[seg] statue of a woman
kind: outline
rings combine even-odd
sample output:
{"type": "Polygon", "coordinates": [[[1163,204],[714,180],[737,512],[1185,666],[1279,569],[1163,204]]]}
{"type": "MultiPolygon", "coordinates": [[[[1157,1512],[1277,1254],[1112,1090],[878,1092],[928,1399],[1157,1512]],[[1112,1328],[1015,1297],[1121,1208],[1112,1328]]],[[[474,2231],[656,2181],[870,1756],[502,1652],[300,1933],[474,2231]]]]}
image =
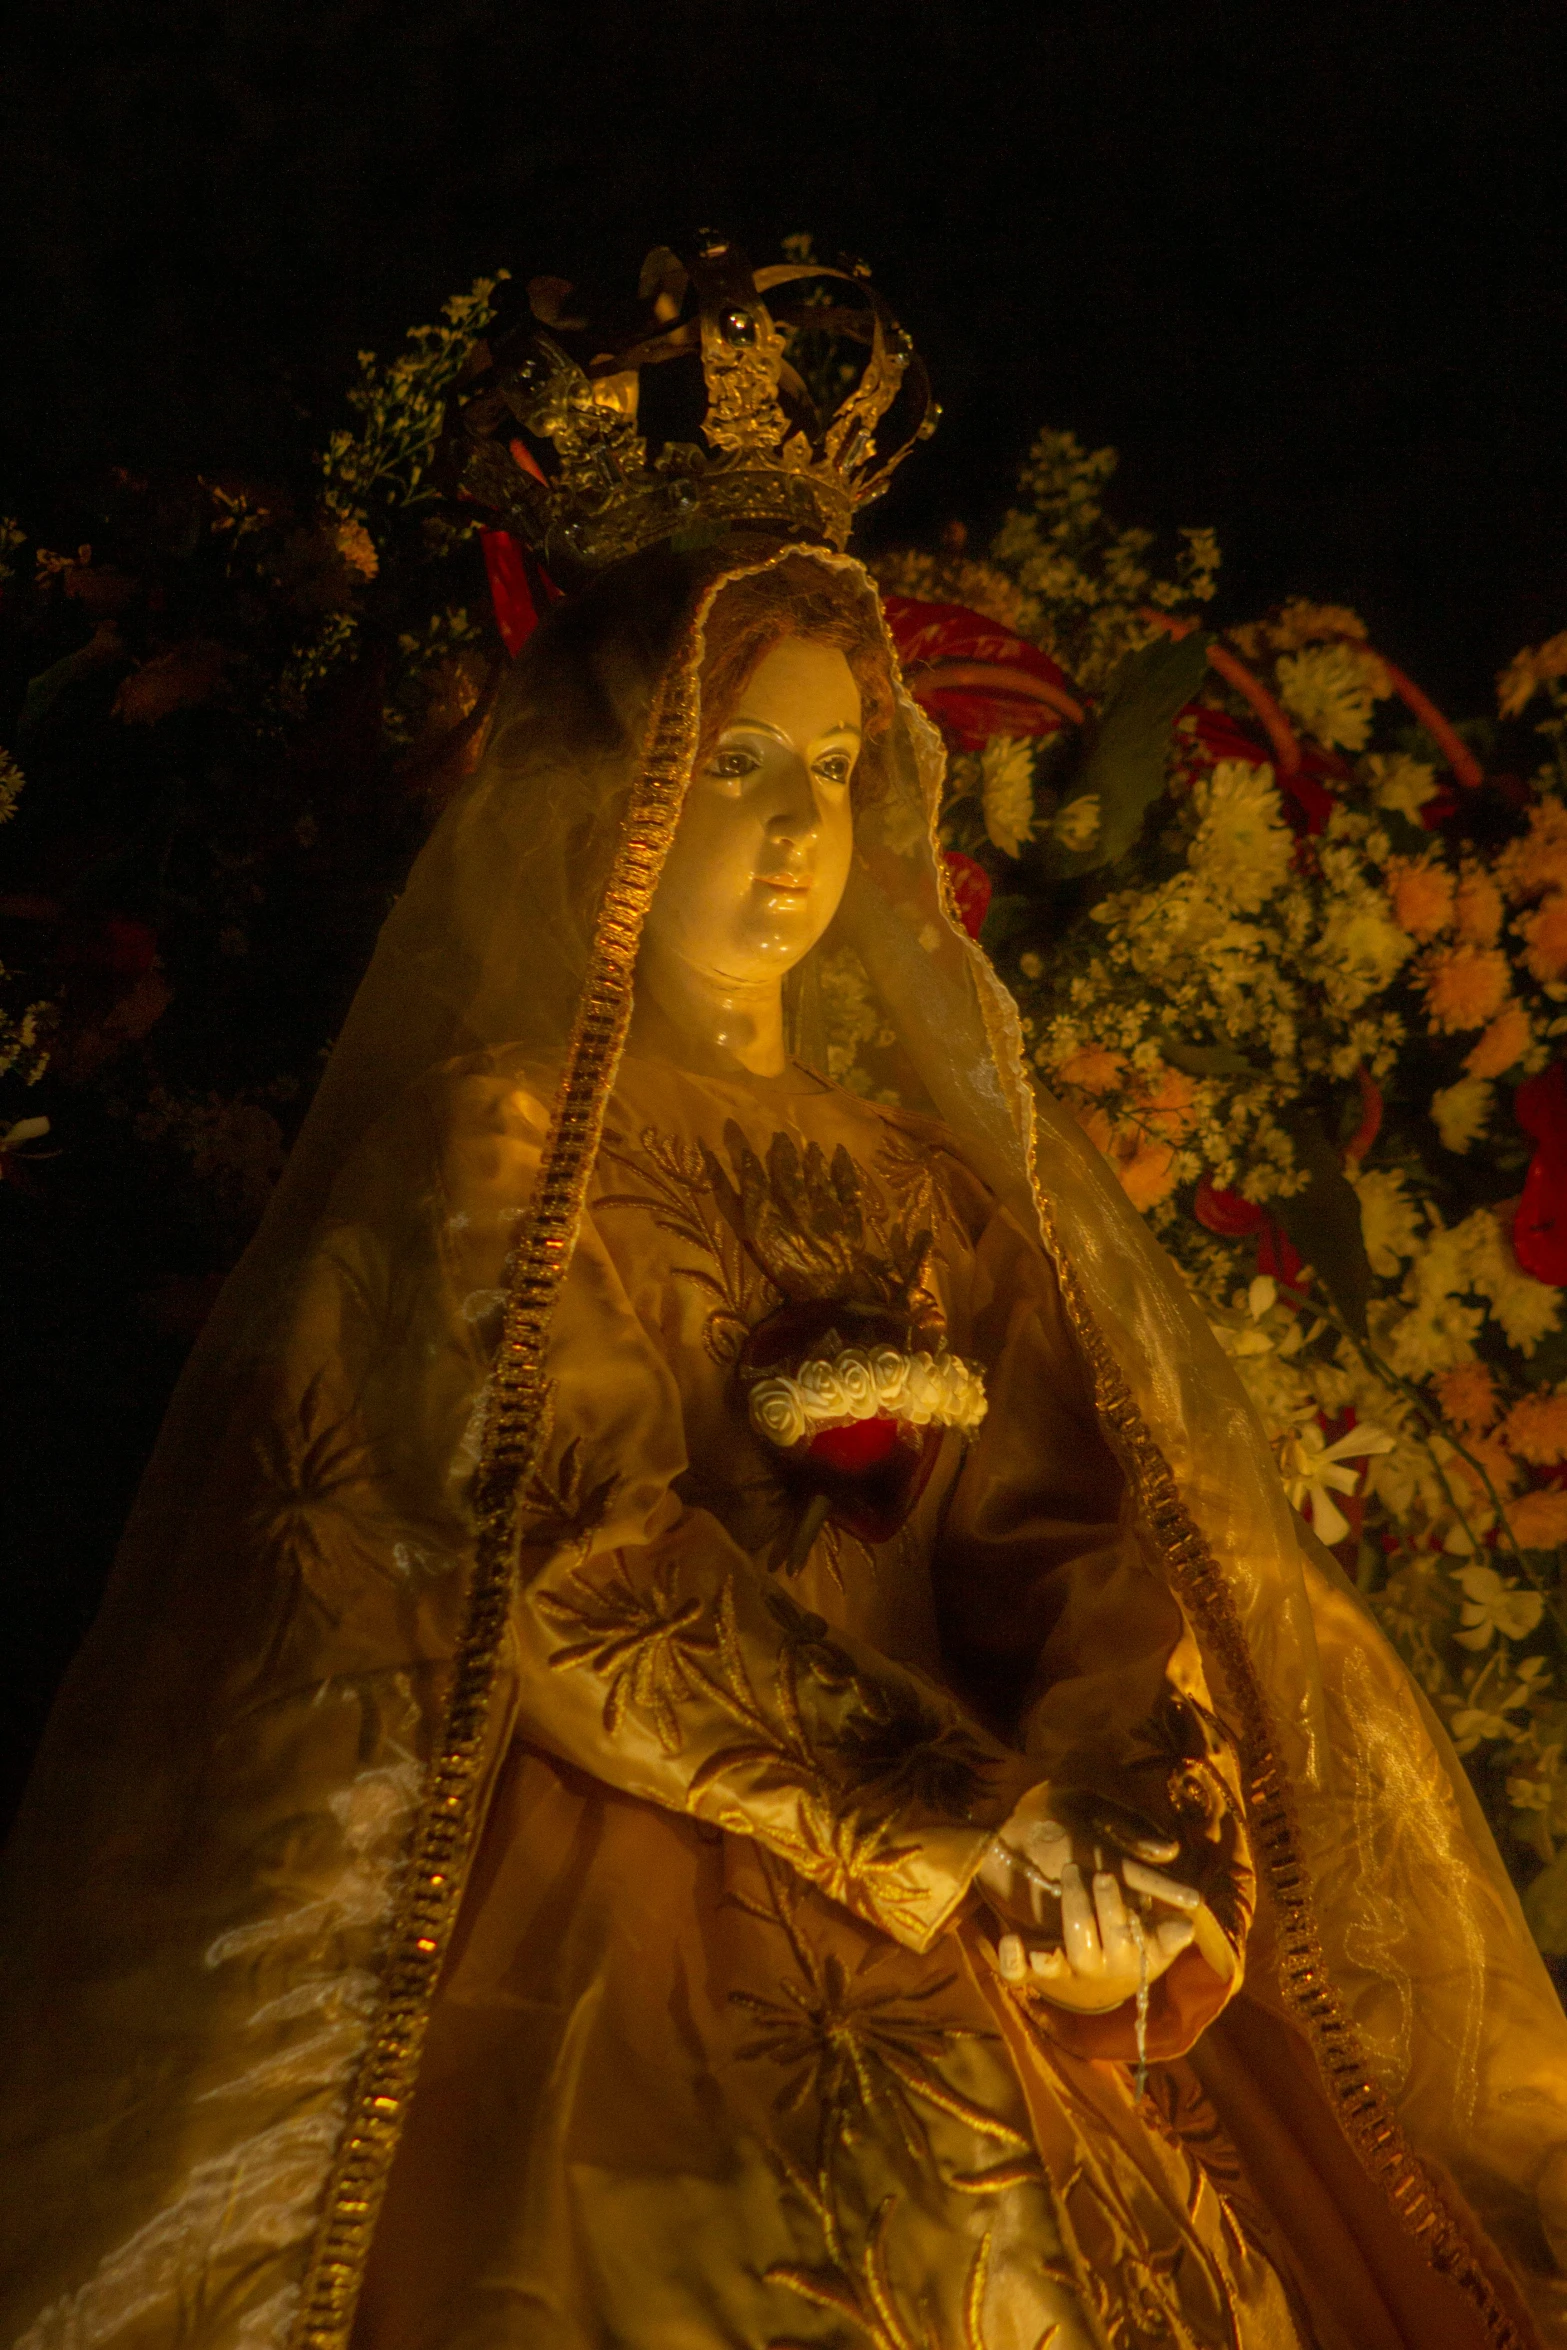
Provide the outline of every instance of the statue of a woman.
{"type": "Polygon", "coordinates": [[[514,663],[481,768],[440,822],[386,928],[276,1202],[185,1375],[96,1629],[63,1692],[11,1853],[0,2169],[0,2309],[19,2350],[776,2350],[1496,2349],[1567,2340],[1567,2031],[1457,1765],[1405,1674],[1288,1510],[1258,1425],[1184,1289],[1073,1125],[1029,1083],[1011,1004],[956,921],[933,833],[941,751],[902,686],[871,582],[834,544],[887,469],[875,432],[914,380],[906,344],[855,277],[795,323],[862,332],[870,361],[839,418],[814,424],[784,341],[789,272],[751,272],[717,240],[691,266],[655,256],[643,337],[574,361],[553,280],[535,300],[548,325],[471,400],[472,480],[490,498],[510,463],[512,516],[576,582],[514,663]],[[900,1087],[872,1103],[829,1082],[820,1043],[823,974],[873,1003],[900,1087]],[[642,438],[637,377],[673,355],[703,369],[706,444],[642,438]]]}

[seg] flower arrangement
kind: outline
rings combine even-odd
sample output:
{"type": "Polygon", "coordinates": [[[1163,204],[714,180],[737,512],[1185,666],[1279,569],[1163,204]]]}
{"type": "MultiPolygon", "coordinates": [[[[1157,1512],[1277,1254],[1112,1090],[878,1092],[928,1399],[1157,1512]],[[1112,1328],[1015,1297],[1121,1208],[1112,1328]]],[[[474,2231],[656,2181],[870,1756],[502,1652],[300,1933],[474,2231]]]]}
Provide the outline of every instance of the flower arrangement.
{"type": "MultiPolygon", "coordinates": [[[[1567,1492],[1567,634],[1519,655],[1499,681],[1499,719],[1456,729],[1369,639],[1354,611],[1296,600],[1213,639],[1193,625],[1218,563],[1210,540],[1188,533],[1185,559],[1157,580],[1147,534],[1118,534],[1099,509],[1113,459],[1047,434],[1023,479],[1023,498],[981,561],[952,533],[940,553],[896,553],[878,566],[917,692],[944,727],[952,754],[941,838],[984,916],[982,940],[1016,996],[1039,1079],[1065,1101],[1183,1270],[1264,1419],[1289,1498],[1336,1554],[1446,1720],[1521,1884],[1542,1945],[1567,1955],[1567,1618],[1560,1593],[1567,1492]],[[934,657],[944,600],[956,636],[982,619],[1055,663],[1056,705],[1019,699],[1015,648],[987,700],[970,663],[960,706],[934,657]]],[[[874,1095],[880,1082],[869,1017],[855,1023],[852,973],[830,991],[845,1081],[874,1095]]]]}
{"type": "MultiPolygon", "coordinates": [[[[1296,601],[1215,637],[1196,625],[1217,591],[1218,547],[1194,530],[1169,554],[1107,510],[1114,454],[1045,432],[993,544],[976,553],[960,531],[877,563],[910,678],[952,750],[942,829],[960,906],[1016,995],[1039,1079],[1065,1098],[1183,1269],[1266,1421],[1287,1493],[1335,1553],[1450,1725],[1548,1951],[1567,1954],[1567,1626],[1560,1586],[1567,1492],[1567,633],[1519,653],[1500,679],[1497,717],[1451,727],[1346,608],[1296,601]]],[[[483,281],[387,362],[364,356],[345,424],[294,479],[152,482],[113,472],[40,543],[0,522],[0,815],[9,869],[0,891],[0,1240],[7,1302],[54,1391],[96,1395],[104,1429],[146,1420],[144,1386],[169,1376],[263,1203],[374,931],[431,816],[478,754],[491,695],[532,593],[437,491],[441,405],[496,303],[483,281]],[[60,1317],[61,1287],[88,1281],[93,1314],[60,1317]]],[[[978,1422],[978,1375],[900,1344],[901,1386],[875,1340],[763,1366],[762,1433],[809,1472],[847,1513],[875,1486],[859,1447],[891,1435],[885,1521],[903,1512],[934,1429],[978,1422]]],[[[892,1045],[851,956],[823,972],[832,1074],[875,1095],[892,1045]]]]}

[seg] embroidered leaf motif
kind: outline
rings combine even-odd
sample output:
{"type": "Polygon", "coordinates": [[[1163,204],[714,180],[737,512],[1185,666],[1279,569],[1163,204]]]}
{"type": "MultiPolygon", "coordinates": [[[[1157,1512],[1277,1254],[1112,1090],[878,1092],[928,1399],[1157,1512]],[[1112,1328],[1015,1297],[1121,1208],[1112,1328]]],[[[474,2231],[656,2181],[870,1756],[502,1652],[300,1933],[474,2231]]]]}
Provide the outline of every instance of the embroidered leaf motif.
{"type": "Polygon", "coordinates": [[[893,1214],[841,1143],[830,1158],[814,1141],[801,1153],[790,1135],[774,1133],[764,1165],[737,1123],[730,1121],[723,1136],[737,1178],[733,1182],[713,1152],[703,1146],[702,1157],[707,1184],[725,1219],[776,1290],[791,1302],[829,1300],[873,1306],[910,1314],[920,1328],[934,1333],[941,1325],[940,1310],[927,1278],[932,1246],[930,1225],[916,1231],[893,1214]]]}
{"type": "Polygon", "coordinates": [[[607,1681],[602,1717],[607,1735],[617,1735],[633,1705],[647,1714],[665,1754],[678,1754],[684,1741],[679,1709],[691,1700],[698,1680],[695,1656],[712,1645],[697,1630],[703,1610],[699,1599],[678,1594],[674,1561],[655,1560],[641,1581],[633,1581],[621,1554],[615,1553],[610,1567],[591,1580],[583,1568],[575,1569],[562,1590],[541,1592],[537,1601],[540,1612],[558,1628],[576,1635],[549,1655],[552,1669],[586,1667],[607,1681]]]}
{"type": "Polygon", "coordinates": [[[613,1474],[589,1487],[584,1482],[581,1437],[572,1437],[563,1448],[553,1481],[541,1465],[524,1492],[521,1506],[525,1523],[524,1538],[528,1543],[560,1549],[577,1544],[585,1548],[598,1528],[606,1522],[617,1483],[613,1474]]]}

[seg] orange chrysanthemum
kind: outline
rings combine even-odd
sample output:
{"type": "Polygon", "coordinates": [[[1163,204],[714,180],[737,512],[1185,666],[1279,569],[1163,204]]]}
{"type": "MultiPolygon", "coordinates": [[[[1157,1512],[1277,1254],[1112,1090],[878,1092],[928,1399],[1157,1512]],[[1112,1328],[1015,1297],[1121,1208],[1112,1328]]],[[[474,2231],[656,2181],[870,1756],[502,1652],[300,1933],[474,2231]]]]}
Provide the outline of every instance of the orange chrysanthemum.
{"type": "Polygon", "coordinates": [[[1190,1129],[1197,1088],[1194,1080],[1179,1071],[1164,1068],[1154,1086],[1137,1088],[1138,1109],[1135,1114],[1136,1125],[1168,1141],[1180,1141],[1190,1129]]]}
{"type": "Polygon", "coordinates": [[[1451,1464],[1477,1500],[1489,1499],[1491,1492],[1503,1500],[1517,1488],[1521,1474],[1518,1464],[1512,1459],[1499,1433],[1486,1436],[1470,1434],[1465,1440],[1468,1459],[1458,1455],[1451,1464]]]}
{"type": "Polygon", "coordinates": [[[1567,1396],[1528,1396],[1516,1403],[1508,1414],[1502,1429],[1506,1442],[1522,1459],[1543,1467],[1567,1461],[1567,1396]]]}
{"type": "Polygon", "coordinates": [[[1515,1065],[1529,1046],[1532,1034],[1527,1014],[1516,1002],[1506,1004],[1486,1028],[1477,1043],[1465,1058],[1464,1068],[1473,1077],[1487,1079],[1498,1076],[1515,1065]]]}
{"type": "Polygon", "coordinates": [[[1454,905],[1454,879],[1444,866],[1428,861],[1397,860],[1391,861],[1387,869],[1389,894],[1395,922],[1410,936],[1424,941],[1435,937],[1451,923],[1454,905]]]}
{"type": "Polygon", "coordinates": [[[1526,941],[1525,962],[1535,977],[1543,982],[1559,979],[1567,969],[1567,895],[1554,889],[1544,897],[1536,910],[1522,918],[1519,927],[1526,941]]]}
{"type": "Polygon", "coordinates": [[[1489,1428],[1497,1418],[1498,1406],[1493,1373],[1479,1361],[1469,1361],[1441,1373],[1434,1383],[1444,1417],[1463,1431],[1482,1431],[1489,1428]]]}
{"type": "Polygon", "coordinates": [[[1501,950],[1459,946],[1441,953],[1427,964],[1424,976],[1428,1015],[1433,1031],[1457,1032],[1481,1027],[1497,1013],[1507,992],[1510,969],[1501,950]]]}
{"type": "Polygon", "coordinates": [[[1455,899],[1456,931],[1461,942],[1481,946],[1493,946],[1499,937],[1503,910],[1502,897],[1492,877],[1480,867],[1471,866],[1460,876],[1455,899]]]}
{"type": "Polygon", "coordinates": [[[1175,1186],[1174,1149],[1169,1143],[1140,1141],[1128,1156],[1117,1155],[1116,1170],[1127,1197],[1139,1211],[1145,1212],[1169,1195],[1175,1186]]]}
{"type": "Polygon", "coordinates": [[[1510,898],[1527,897],[1549,888],[1567,886],[1567,807],[1556,801],[1542,801],[1531,810],[1529,831],[1523,840],[1511,843],[1498,857],[1494,871],[1497,879],[1510,898]]]}
{"type": "Polygon", "coordinates": [[[1081,1048],[1068,1057],[1054,1072],[1055,1082],[1062,1086],[1075,1088],[1086,1094],[1097,1096],[1116,1089],[1122,1081],[1125,1068],[1125,1058],[1102,1044],[1094,1043],[1081,1048]]]}
{"type": "Polygon", "coordinates": [[[1554,1549],[1567,1542],[1567,1492],[1556,1490],[1528,1493],[1510,1506],[1506,1514],[1509,1527],[1514,1539],[1522,1549],[1543,1550],[1554,1549]]]}
{"type": "Polygon", "coordinates": [[[1103,1155],[1110,1156],[1113,1149],[1115,1129],[1108,1112],[1100,1105],[1088,1102],[1080,1096],[1067,1095],[1066,1105],[1088,1139],[1103,1155]]]}

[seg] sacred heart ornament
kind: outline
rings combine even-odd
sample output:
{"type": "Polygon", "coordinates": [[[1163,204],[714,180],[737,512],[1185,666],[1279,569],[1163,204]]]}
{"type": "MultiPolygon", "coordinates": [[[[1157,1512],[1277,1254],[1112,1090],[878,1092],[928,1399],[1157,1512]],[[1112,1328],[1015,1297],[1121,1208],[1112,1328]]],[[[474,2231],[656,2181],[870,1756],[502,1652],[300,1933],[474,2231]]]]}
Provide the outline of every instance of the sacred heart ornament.
{"type": "Polygon", "coordinates": [[[816,1535],[827,1520],[868,1543],[885,1543],[905,1524],[929,1478],[947,1427],[970,1433],[987,1410],[980,1369],[945,1351],[921,1347],[910,1315],[848,1301],[819,1299],[786,1305],[752,1331],[738,1367],[752,1429],[775,1449],[781,1474],[801,1495],[805,1506],[784,1564],[791,1574],[803,1564],[816,1535]]]}

